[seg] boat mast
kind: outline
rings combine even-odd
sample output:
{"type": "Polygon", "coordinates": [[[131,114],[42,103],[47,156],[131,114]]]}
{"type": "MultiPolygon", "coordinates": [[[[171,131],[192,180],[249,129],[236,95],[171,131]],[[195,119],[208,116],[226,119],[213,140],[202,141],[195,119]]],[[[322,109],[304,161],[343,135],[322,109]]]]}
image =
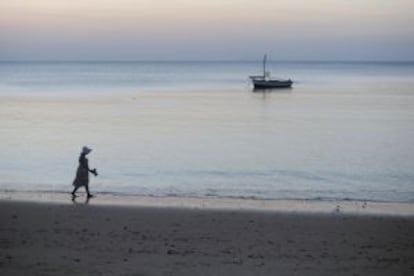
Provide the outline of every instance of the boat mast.
{"type": "Polygon", "coordinates": [[[263,77],[265,80],[266,76],[266,62],[267,56],[265,53],[263,60],[263,77]]]}

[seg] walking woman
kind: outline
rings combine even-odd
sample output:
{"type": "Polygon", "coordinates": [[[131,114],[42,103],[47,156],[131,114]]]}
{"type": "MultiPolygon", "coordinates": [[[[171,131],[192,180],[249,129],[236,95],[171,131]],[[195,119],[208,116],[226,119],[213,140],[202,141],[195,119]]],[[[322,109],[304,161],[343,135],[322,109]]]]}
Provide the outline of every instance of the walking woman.
{"type": "Polygon", "coordinates": [[[87,193],[87,197],[90,198],[93,196],[90,192],[89,189],[89,172],[97,176],[98,174],[96,170],[97,169],[89,170],[88,159],[85,157],[93,150],[85,146],[82,149],[79,159],[79,165],[76,174],[76,176],[73,182],[74,190],[73,188],[72,195],[74,199],[76,196],[76,192],[80,187],[84,186],[86,190],[87,193]]]}

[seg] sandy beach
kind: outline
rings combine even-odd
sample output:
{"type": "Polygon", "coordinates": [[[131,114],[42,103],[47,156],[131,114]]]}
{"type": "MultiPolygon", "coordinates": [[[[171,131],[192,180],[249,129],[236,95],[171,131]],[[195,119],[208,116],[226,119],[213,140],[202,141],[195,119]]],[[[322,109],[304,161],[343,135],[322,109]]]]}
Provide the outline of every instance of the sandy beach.
{"type": "Polygon", "coordinates": [[[3,199],[0,203],[0,270],[2,275],[412,275],[414,271],[414,216],[362,215],[335,213],[302,213],[243,210],[229,210],[193,208],[128,206],[32,202],[25,202],[3,199]]]}

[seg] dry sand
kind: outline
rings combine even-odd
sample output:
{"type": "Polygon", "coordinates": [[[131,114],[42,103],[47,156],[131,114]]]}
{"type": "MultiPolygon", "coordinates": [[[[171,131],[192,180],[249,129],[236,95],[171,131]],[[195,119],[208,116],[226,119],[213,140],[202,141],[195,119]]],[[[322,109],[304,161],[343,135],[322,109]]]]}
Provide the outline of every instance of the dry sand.
{"type": "Polygon", "coordinates": [[[414,216],[390,216],[368,215],[267,212],[232,210],[211,210],[184,208],[159,208],[155,207],[87,205],[82,204],[34,203],[1,200],[0,205],[0,275],[7,275],[414,275],[414,216]]]}

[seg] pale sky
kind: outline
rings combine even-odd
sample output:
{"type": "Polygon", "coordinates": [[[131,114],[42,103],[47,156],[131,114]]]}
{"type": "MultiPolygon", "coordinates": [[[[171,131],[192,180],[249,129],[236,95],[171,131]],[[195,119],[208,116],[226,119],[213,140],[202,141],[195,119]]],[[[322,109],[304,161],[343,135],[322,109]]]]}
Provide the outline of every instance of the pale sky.
{"type": "Polygon", "coordinates": [[[414,60],[414,0],[203,0],[0,0],[0,60],[223,60],[254,60],[266,53],[270,54],[274,60],[414,60]]]}

